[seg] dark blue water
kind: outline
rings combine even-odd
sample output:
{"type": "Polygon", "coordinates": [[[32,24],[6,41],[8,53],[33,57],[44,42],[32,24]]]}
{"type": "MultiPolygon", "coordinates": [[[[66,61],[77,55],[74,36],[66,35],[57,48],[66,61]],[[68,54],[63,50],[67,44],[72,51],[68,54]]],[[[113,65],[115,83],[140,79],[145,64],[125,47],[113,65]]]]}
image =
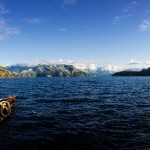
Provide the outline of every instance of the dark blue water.
{"type": "Polygon", "coordinates": [[[85,150],[107,150],[115,149],[113,150],[122,149],[146,150],[150,149],[150,77],[109,77],[105,78],[43,78],[11,79],[0,79],[0,94],[1,98],[16,95],[17,97],[11,116],[11,117],[0,124],[0,150],[14,150],[18,149],[23,150],[66,150],[76,150],[80,149],[85,150]]]}

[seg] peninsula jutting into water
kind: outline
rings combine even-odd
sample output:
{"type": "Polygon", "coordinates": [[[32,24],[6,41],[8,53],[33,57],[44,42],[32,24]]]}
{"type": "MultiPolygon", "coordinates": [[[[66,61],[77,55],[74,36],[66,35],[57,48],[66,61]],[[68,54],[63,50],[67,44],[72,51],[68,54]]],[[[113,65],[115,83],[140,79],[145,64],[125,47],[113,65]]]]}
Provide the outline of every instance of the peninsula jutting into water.
{"type": "Polygon", "coordinates": [[[142,69],[141,71],[132,71],[128,70],[119,72],[113,74],[113,76],[150,76],[150,68],[146,69],[142,69]]]}

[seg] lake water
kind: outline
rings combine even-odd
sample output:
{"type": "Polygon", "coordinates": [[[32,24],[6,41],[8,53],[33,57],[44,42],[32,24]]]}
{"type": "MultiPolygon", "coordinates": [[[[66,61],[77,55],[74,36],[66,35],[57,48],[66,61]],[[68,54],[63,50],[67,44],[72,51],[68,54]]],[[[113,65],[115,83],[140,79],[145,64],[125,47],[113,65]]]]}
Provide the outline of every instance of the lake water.
{"type": "Polygon", "coordinates": [[[18,149],[23,150],[76,150],[80,149],[85,150],[115,150],[122,149],[146,150],[150,149],[150,77],[106,77],[101,78],[44,78],[0,79],[0,97],[3,98],[15,95],[18,96],[12,111],[11,117],[0,124],[0,150],[14,150],[18,149]]]}

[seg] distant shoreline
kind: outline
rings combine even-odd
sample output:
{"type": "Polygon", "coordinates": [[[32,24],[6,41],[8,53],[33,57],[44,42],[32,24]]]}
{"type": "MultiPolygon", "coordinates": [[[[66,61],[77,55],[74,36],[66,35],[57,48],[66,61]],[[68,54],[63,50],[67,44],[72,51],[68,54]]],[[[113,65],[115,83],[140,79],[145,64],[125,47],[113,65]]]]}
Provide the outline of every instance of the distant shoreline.
{"type": "Polygon", "coordinates": [[[142,69],[141,71],[133,71],[127,70],[119,72],[113,74],[112,76],[150,76],[150,68],[146,69],[142,69]]]}

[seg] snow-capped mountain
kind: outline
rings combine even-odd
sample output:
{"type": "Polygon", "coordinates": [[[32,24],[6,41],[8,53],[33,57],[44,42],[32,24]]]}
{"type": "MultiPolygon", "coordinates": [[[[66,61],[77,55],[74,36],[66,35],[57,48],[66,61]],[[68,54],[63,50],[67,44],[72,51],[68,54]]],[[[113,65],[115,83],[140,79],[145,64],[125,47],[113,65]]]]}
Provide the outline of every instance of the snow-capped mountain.
{"type": "Polygon", "coordinates": [[[51,72],[54,72],[54,70],[58,72],[60,71],[61,72],[60,68],[63,68],[63,71],[67,69],[63,66],[70,66],[74,67],[75,70],[81,70],[79,71],[84,72],[90,76],[107,76],[111,75],[116,72],[124,70],[121,67],[109,65],[102,65],[96,62],[90,61],[92,62],[84,62],[68,61],[61,60],[57,61],[50,61],[40,62],[26,63],[18,64],[10,66],[7,66],[8,70],[12,72],[23,74],[26,74],[30,72],[31,77],[32,76],[35,76],[35,72],[42,66],[44,71],[45,68],[50,68],[47,70],[51,70],[51,72]],[[34,74],[33,72],[34,70],[34,74]]]}
{"type": "Polygon", "coordinates": [[[19,77],[83,77],[88,75],[87,73],[78,69],[71,65],[55,64],[48,64],[50,65],[44,64],[38,64],[40,65],[32,66],[27,66],[23,65],[25,66],[17,65],[9,66],[7,67],[9,71],[13,72],[14,73],[19,77]]]}

